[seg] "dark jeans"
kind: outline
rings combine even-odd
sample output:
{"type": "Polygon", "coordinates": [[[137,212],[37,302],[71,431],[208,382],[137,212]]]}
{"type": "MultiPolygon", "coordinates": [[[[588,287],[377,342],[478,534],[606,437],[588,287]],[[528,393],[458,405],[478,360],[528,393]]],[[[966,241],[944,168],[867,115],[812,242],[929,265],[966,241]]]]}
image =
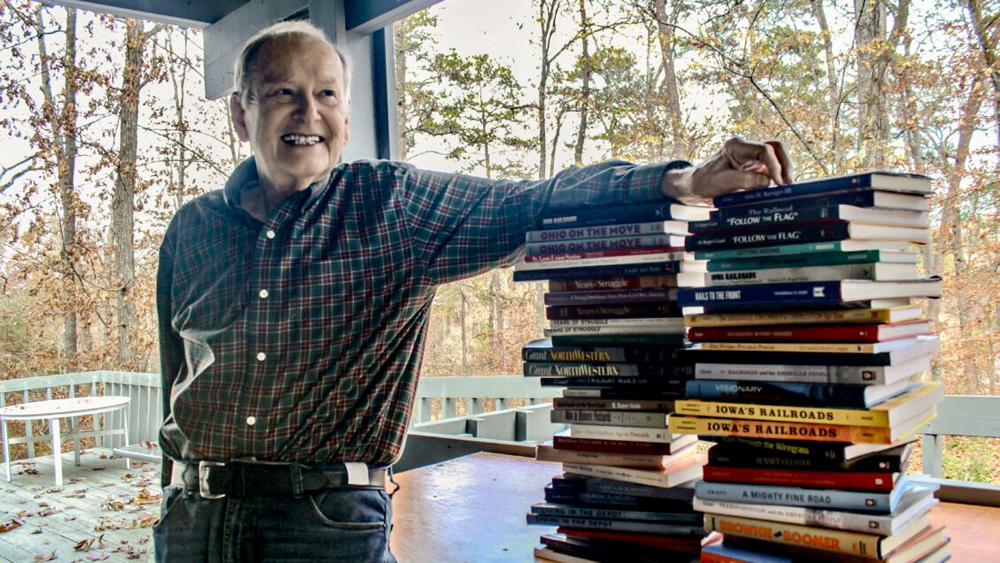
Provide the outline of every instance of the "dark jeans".
{"type": "Polygon", "coordinates": [[[155,554],[157,562],[282,562],[331,561],[388,563],[396,560],[389,551],[389,536],[391,524],[391,498],[384,490],[363,488],[333,488],[305,494],[301,497],[253,497],[206,500],[196,493],[186,493],[182,488],[171,486],[164,490],[160,520],[154,527],[155,554]]]}

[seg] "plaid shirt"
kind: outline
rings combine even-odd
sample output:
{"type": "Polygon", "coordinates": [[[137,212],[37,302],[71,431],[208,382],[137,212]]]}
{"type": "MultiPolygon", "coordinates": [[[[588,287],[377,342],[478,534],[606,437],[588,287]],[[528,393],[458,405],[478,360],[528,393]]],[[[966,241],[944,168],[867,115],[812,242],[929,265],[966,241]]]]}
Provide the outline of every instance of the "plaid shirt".
{"type": "Polygon", "coordinates": [[[188,202],[171,221],[160,250],[157,297],[165,418],[160,441],[167,458],[191,460],[226,460],[238,458],[323,464],[338,461],[360,461],[381,467],[398,459],[411,411],[432,300],[438,285],[475,275],[516,261],[528,232],[544,212],[564,208],[662,198],[661,179],[664,171],[681,163],[638,166],[620,161],[567,170],[550,180],[513,182],[423,171],[399,162],[363,161],[337,166],[330,178],[284,199],[261,224],[239,206],[241,191],[259,182],[252,157],[240,165],[224,187],[188,202]]]}

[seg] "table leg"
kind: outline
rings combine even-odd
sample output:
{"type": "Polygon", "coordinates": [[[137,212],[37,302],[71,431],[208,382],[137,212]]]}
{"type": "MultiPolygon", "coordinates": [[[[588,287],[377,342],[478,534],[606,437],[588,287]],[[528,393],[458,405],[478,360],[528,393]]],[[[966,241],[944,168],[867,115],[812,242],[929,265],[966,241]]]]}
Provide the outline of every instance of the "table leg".
{"type": "Polygon", "coordinates": [[[12,480],[11,462],[8,439],[8,429],[6,420],[2,420],[2,437],[4,453],[4,457],[6,470],[6,480],[11,483],[12,480]]]}
{"type": "MultiPolygon", "coordinates": [[[[81,450],[80,437],[75,435],[73,439],[74,443],[74,466],[80,466],[81,462],[80,458],[81,456],[81,450]]],[[[70,427],[71,433],[75,434],[79,432],[79,420],[75,417],[70,418],[70,427]]]]}
{"type": "Polygon", "coordinates": [[[53,443],[52,445],[55,471],[55,482],[56,486],[62,486],[63,482],[63,478],[61,462],[61,445],[60,426],[58,418],[49,419],[50,425],[50,431],[53,443]]]}
{"type": "MultiPolygon", "coordinates": [[[[130,445],[128,434],[129,416],[129,406],[124,409],[123,419],[124,441],[124,446],[130,445]]],[[[131,469],[131,458],[126,457],[126,465],[127,469],[131,469]]]]}

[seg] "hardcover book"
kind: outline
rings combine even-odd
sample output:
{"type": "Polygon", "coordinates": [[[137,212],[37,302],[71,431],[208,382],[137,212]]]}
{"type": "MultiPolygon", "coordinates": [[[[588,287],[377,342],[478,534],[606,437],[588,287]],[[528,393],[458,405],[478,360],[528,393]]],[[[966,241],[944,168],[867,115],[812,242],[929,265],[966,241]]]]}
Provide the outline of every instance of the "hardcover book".
{"type": "Polygon", "coordinates": [[[651,276],[615,277],[606,277],[590,279],[578,279],[552,280],[548,282],[549,293],[584,291],[593,291],[649,289],[677,288],[676,275],[649,275],[651,276]]]}
{"type": "MultiPolygon", "coordinates": [[[[681,308],[674,302],[660,302],[638,303],[631,302],[619,304],[601,304],[550,306],[546,308],[546,318],[552,320],[566,320],[607,319],[614,318],[623,319],[644,318],[681,317],[681,308]]],[[[548,293],[546,301],[551,300],[548,293]]],[[[572,293],[569,295],[578,295],[578,293],[572,293]]],[[[618,292],[604,292],[608,293],[620,293],[618,292]]]]}
{"type": "Polygon", "coordinates": [[[627,520],[648,521],[689,525],[701,525],[704,516],[693,511],[681,512],[672,512],[637,510],[632,510],[617,508],[588,507],[565,504],[549,503],[535,503],[531,507],[531,512],[540,515],[563,516],[582,518],[593,518],[613,520],[627,520]]]}
{"type": "Polygon", "coordinates": [[[835,253],[879,250],[910,251],[912,246],[909,241],[901,240],[838,240],[840,241],[810,242],[798,244],[789,243],[773,246],[752,246],[741,248],[697,251],[694,257],[698,260],[724,260],[822,253],[835,253]]]}
{"type": "Polygon", "coordinates": [[[526,281],[565,280],[576,278],[628,277],[673,274],[690,271],[703,271],[706,267],[704,262],[679,261],[681,260],[661,261],[656,262],[578,267],[569,267],[537,269],[516,269],[513,273],[513,281],[518,282],[526,281]]]}
{"type": "Polygon", "coordinates": [[[913,485],[907,478],[901,478],[893,490],[888,492],[858,491],[849,491],[837,489],[821,489],[805,487],[723,483],[713,483],[702,481],[696,484],[696,498],[704,500],[756,504],[777,505],[855,511],[868,513],[889,514],[894,512],[904,492],[913,485]]]}
{"type": "Polygon", "coordinates": [[[703,479],[708,482],[747,483],[788,486],[796,486],[871,491],[892,491],[900,474],[896,472],[853,472],[764,468],[736,467],[714,467],[706,464],[703,479]]]}
{"type": "Polygon", "coordinates": [[[598,452],[574,450],[557,449],[547,444],[538,444],[536,448],[535,460],[557,462],[591,464],[625,467],[645,468],[658,470],[668,468],[695,451],[689,447],[673,454],[653,454],[598,452]]]}
{"type": "Polygon", "coordinates": [[[718,209],[761,202],[770,202],[797,197],[823,195],[867,189],[871,189],[908,194],[928,195],[933,192],[930,178],[922,175],[896,173],[881,171],[863,173],[815,180],[756,190],[749,190],[728,194],[715,198],[713,202],[718,209]]]}
{"type": "Polygon", "coordinates": [[[678,293],[678,303],[683,307],[712,306],[716,307],[729,306],[745,307],[761,305],[784,304],[823,305],[888,298],[939,297],[941,293],[941,280],[928,279],[917,281],[896,281],[880,282],[848,280],[782,283],[753,285],[739,285],[722,288],[679,288],[678,293]]]}
{"type": "Polygon", "coordinates": [[[595,494],[618,495],[632,496],[637,498],[656,499],[663,501],[673,501],[686,503],[690,505],[694,497],[695,489],[694,483],[689,483],[671,488],[655,487],[609,479],[568,474],[552,478],[552,485],[554,489],[565,491],[587,492],[595,494]]]}
{"type": "Polygon", "coordinates": [[[889,385],[930,370],[930,355],[925,355],[893,366],[854,366],[832,365],[784,365],[722,364],[702,363],[696,364],[694,376],[698,379],[719,379],[753,381],[766,381],[868,385],[889,385]]]}
{"type": "Polygon", "coordinates": [[[525,362],[523,365],[524,375],[531,377],[612,377],[616,376],[637,377],[671,377],[681,375],[671,364],[638,364],[604,363],[562,362],[525,362]]]}
{"type": "Polygon", "coordinates": [[[657,412],[636,412],[605,410],[571,410],[551,409],[550,414],[550,421],[554,423],[579,424],[589,424],[607,426],[622,426],[635,427],[666,428],[669,413],[657,412]]]}
{"type": "Polygon", "coordinates": [[[735,229],[688,236],[683,242],[687,251],[696,252],[765,246],[776,246],[794,244],[848,240],[893,240],[924,244],[930,239],[926,228],[901,227],[842,221],[791,225],[778,229],[769,228],[747,229],[735,229]]]}
{"type": "Polygon", "coordinates": [[[827,461],[836,464],[848,462],[872,455],[889,451],[903,444],[908,444],[917,440],[916,435],[901,440],[901,444],[889,445],[839,443],[761,439],[741,437],[717,437],[712,440],[719,445],[725,445],[729,447],[746,449],[750,453],[801,458],[810,458],[827,461]]]}
{"type": "Polygon", "coordinates": [[[688,332],[688,339],[692,341],[732,341],[755,342],[879,342],[932,334],[931,321],[912,321],[898,324],[862,325],[863,324],[845,325],[778,326],[726,327],[693,327],[688,332]]]}
{"type": "Polygon", "coordinates": [[[708,272],[719,272],[762,269],[799,267],[867,263],[884,263],[917,264],[917,254],[913,252],[893,250],[863,250],[855,252],[832,252],[808,254],[797,254],[731,259],[708,260],[707,266],[708,272]]]}
{"type": "Polygon", "coordinates": [[[808,200],[786,200],[785,202],[758,206],[747,206],[714,211],[710,219],[691,223],[689,227],[690,231],[697,234],[728,229],[761,227],[765,226],[778,227],[795,224],[834,220],[856,221],[869,223],[926,228],[928,225],[929,213],[920,211],[855,206],[851,205],[807,206],[808,200]]]}
{"type": "Polygon", "coordinates": [[[688,235],[688,221],[665,220],[667,221],[637,222],[609,225],[600,225],[532,231],[526,232],[526,243],[534,243],[592,239],[618,237],[631,237],[654,234],[660,235],[667,234],[688,235]]]}
{"type": "Polygon", "coordinates": [[[635,265],[679,261],[691,261],[687,266],[688,270],[695,266],[700,265],[706,267],[703,262],[694,262],[692,253],[684,252],[660,252],[650,253],[639,251],[634,251],[626,254],[591,258],[524,261],[514,264],[514,272],[544,271],[585,268],[591,267],[635,265]]]}
{"type": "Polygon", "coordinates": [[[836,310],[792,311],[772,311],[685,315],[685,322],[689,327],[708,327],[811,324],[856,324],[879,323],[895,324],[922,319],[922,308],[917,305],[906,305],[898,307],[883,309],[863,308],[836,310]]]}
{"type": "Polygon", "coordinates": [[[679,437],[671,442],[650,442],[619,440],[603,440],[573,437],[570,431],[563,431],[553,436],[553,445],[556,449],[597,452],[613,452],[666,455],[676,453],[682,449],[697,442],[697,437],[689,435],[679,437]]]}
{"type": "Polygon", "coordinates": [[[916,264],[898,263],[859,263],[835,265],[756,269],[700,273],[679,274],[679,282],[684,285],[714,287],[751,284],[780,283],[850,279],[857,280],[888,281],[918,280],[916,264]]]}
{"type": "Polygon", "coordinates": [[[629,223],[674,220],[693,221],[707,219],[714,208],[702,206],[691,206],[663,201],[623,205],[611,207],[587,208],[543,217],[540,223],[544,229],[563,228],[576,228],[589,226],[610,225],[629,223]]]}
{"type": "Polygon", "coordinates": [[[791,365],[869,366],[896,366],[915,359],[936,354],[939,350],[939,342],[937,337],[918,337],[916,343],[886,352],[868,354],[804,352],[800,353],[774,352],[714,351],[701,349],[700,343],[676,352],[678,362],[696,364],[714,362],[730,364],[791,365]]]}
{"type": "Polygon", "coordinates": [[[635,289],[631,290],[574,291],[566,292],[549,292],[545,294],[544,299],[545,304],[551,306],[608,307],[618,305],[664,307],[668,309],[680,311],[679,307],[676,303],[677,289],[635,289]]]}
{"type": "MultiPolygon", "coordinates": [[[[643,235],[632,237],[615,237],[603,239],[592,239],[537,243],[529,243],[525,245],[525,262],[555,262],[617,257],[641,254],[684,252],[682,235],[643,235]]],[[[692,260],[694,255],[689,255],[692,260]]]]}
{"type": "Polygon", "coordinates": [[[932,420],[937,415],[931,414],[917,420],[912,419],[901,424],[897,427],[886,428],[825,424],[739,420],[699,417],[671,416],[668,422],[668,430],[675,434],[696,434],[703,437],[708,436],[752,437],[785,440],[807,440],[872,444],[897,445],[904,439],[932,420]]]}
{"type": "Polygon", "coordinates": [[[664,470],[655,470],[608,466],[568,463],[563,464],[564,471],[579,475],[605,478],[657,487],[670,488],[701,477],[702,473],[702,467],[706,461],[706,457],[702,454],[689,455],[686,460],[672,465],[664,470]]]}
{"type": "Polygon", "coordinates": [[[800,455],[785,455],[784,452],[766,451],[756,448],[741,447],[723,443],[716,444],[708,449],[709,464],[716,467],[768,467],[805,470],[837,470],[847,472],[872,471],[904,472],[915,446],[913,441],[880,452],[876,452],[843,462],[833,462],[823,457],[812,457],[800,455]]]}
{"type": "MultiPolygon", "coordinates": [[[[918,385],[906,380],[890,385],[846,385],[819,383],[719,380],[694,379],[686,383],[687,398],[731,403],[731,407],[723,410],[736,412],[743,406],[738,403],[754,403],[787,407],[820,407],[831,408],[842,407],[860,409],[869,408],[887,399],[909,391],[918,385]]],[[[826,422],[830,414],[823,408],[788,410],[784,413],[792,417],[802,415],[810,422],[826,422]]],[[[753,409],[754,414],[762,413],[762,409],[753,409]]],[[[686,403],[695,408],[698,403],[686,403]]],[[[749,413],[751,409],[744,409],[743,413],[749,413]]]]}

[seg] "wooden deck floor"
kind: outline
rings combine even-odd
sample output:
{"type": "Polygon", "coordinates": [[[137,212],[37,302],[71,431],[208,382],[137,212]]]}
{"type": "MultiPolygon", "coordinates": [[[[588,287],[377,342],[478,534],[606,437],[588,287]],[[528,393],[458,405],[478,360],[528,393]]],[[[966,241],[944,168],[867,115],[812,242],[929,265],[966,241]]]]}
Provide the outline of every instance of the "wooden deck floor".
{"type": "MultiPolygon", "coordinates": [[[[63,454],[64,486],[56,488],[51,457],[39,458],[14,464],[14,478],[10,484],[0,478],[0,562],[34,563],[37,556],[54,554],[57,562],[124,561],[152,561],[151,523],[159,514],[159,465],[135,463],[130,471],[122,459],[109,459],[107,450],[97,449],[83,455],[81,466],[74,467],[71,453],[63,454]],[[155,496],[155,502],[136,503],[144,489],[155,496]],[[92,539],[88,551],[74,550],[75,545],[92,539]],[[1,531],[15,519],[22,525],[6,532],[1,531]],[[24,473],[28,469],[35,469],[37,474],[24,473]]],[[[468,561],[533,561],[531,552],[543,528],[525,526],[522,515],[531,503],[540,499],[542,485],[559,469],[553,464],[494,454],[478,454],[397,475],[402,488],[396,497],[393,540],[394,550],[402,563],[468,561]],[[456,483],[453,478],[439,483],[434,477],[452,465],[463,467],[472,463],[495,462],[494,457],[514,465],[523,482],[501,479],[506,494],[468,507],[472,514],[448,508],[447,495],[454,494],[456,483]],[[497,549],[494,557],[483,557],[494,542],[476,541],[476,556],[462,557],[456,547],[435,549],[435,542],[458,540],[444,538],[440,527],[461,512],[465,528],[453,522],[455,530],[487,526],[497,543],[503,538],[520,538],[497,549]],[[497,502],[510,504],[511,518],[496,518],[497,502]],[[414,523],[426,522],[428,514],[437,523],[424,529],[414,523]],[[491,515],[476,514],[482,510],[492,511],[491,515]],[[441,557],[448,552],[455,557],[441,557]]],[[[943,503],[930,514],[933,523],[945,525],[952,540],[952,562],[1000,562],[1000,508],[943,503]]],[[[497,472],[472,471],[468,480],[457,483],[472,491],[458,496],[467,499],[477,491],[497,491],[497,472]]],[[[472,530],[472,537],[483,536],[472,530]]]]}
{"type": "Polygon", "coordinates": [[[94,449],[82,454],[80,467],[73,466],[73,453],[63,453],[64,486],[55,487],[53,460],[49,457],[13,462],[13,482],[4,481],[5,473],[0,469],[0,561],[35,562],[37,556],[55,554],[55,561],[64,562],[117,561],[152,561],[151,523],[159,516],[159,466],[133,462],[132,469],[126,469],[125,459],[109,459],[110,450],[94,449]],[[155,497],[152,502],[137,502],[143,489],[155,497]],[[20,526],[6,532],[1,531],[13,521],[21,522],[20,526]],[[86,551],[74,549],[79,543],[92,541],[86,551]],[[33,468],[38,474],[24,473],[33,468]]]}

